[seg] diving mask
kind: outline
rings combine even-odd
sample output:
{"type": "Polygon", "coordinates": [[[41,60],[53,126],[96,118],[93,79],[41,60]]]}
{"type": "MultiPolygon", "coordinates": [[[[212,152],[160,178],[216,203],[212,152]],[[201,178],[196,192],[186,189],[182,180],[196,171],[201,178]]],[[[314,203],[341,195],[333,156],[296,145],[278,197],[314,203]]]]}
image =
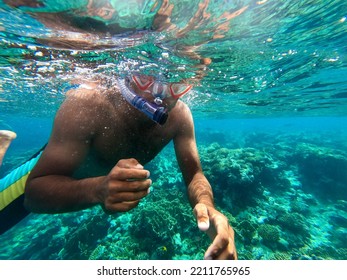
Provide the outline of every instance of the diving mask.
{"type": "Polygon", "coordinates": [[[191,90],[192,85],[181,83],[168,83],[155,80],[153,77],[142,75],[132,75],[132,79],[136,86],[142,91],[151,93],[157,103],[159,99],[162,100],[170,96],[176,99],[180,98],[191,90]]]}

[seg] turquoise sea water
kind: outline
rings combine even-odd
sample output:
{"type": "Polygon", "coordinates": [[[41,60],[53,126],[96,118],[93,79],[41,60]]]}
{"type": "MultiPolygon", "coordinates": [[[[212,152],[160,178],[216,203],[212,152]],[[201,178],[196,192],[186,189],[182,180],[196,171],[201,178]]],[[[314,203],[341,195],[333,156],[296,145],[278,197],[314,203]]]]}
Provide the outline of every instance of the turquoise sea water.
{"type": "MultiPolygon", "coordinates": [[[[18,136],[10,146],[0,170],[1,178],[29,158],[47,142],[55,113],[75,78],[117,74],[125,75],[130,71],[150,73],[170,73],[170,80],[197,75],[196,61],[191,52],[182,57],[182,50],[199,45],[196,54],[213,59],[192,93],[182,98],[192,110],[195,122],[197,142],[204,171],[214,190],[216,205],[229,219],[236,232],[236,243],[240,259],[347,259],[347,76],[347,20],[347,1],[284,1],[168,1],[174,5],[170,19],[175,26],[159,33],[150,32],[134,37],[132,32],[127,33],[130,40],[114,31],[114,22],[118,20],[127,28],[148,29],[150,14],[142,21],[128,21],[133,15],[124,7],[121,18],[103,19],[100,29],[86,29],[84,1],[71,1],[73,7],[52,6],[51,1],[32,1],[46,4],[45,8],[27,8],[23,5],[14,9],[0,0],[0,129],[14,130],[18,136]],[[66,26],[46,27],[40,19],[42,12],[53,14],[59,11],[64,16],[79,15],[79,29],[67,32],[66,26]],[[194,29],[184,28],[195,15],[194,29]],[[57,37],[66,42],[58,46],[53,43],[57,37]],[[78,37],[84,44],[71,43],[78,37]]],[[[0,259],[201,259],[210,242],[206,236],[197,230],[185,192],[185,188],[170,144],[147,168],[152,172],[153,191],[136,209],[124,214],[108,216],[97,207],[74,213],[54,215],[42,215],[32,214],[0,237],[0,259]]],[[[136,1],[141,6],[155,1],[136,1]]],[[[158,11],[162,1],[153,10],[158,11]]],[[[101,20],[96,15],[91,20],[101,20]]]]}

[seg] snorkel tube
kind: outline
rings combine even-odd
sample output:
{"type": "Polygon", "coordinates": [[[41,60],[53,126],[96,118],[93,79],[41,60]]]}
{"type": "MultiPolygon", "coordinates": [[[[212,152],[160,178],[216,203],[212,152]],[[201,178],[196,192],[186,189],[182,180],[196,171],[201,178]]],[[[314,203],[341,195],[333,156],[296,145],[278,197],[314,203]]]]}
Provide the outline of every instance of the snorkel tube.
{"type": "Polygon", "coordinates": [[[137,95],[126,86],[125,81],[126,80],[118,78],[117,81],[120,91],[123,96],[127,101],[131,105],[145,114],[151,119],[157,123],[161,125],[165,124],[166,120],[167,120],[168,116],[167,110],[163,107],[160,107],[147,101],[143,98],[137,95]]]}

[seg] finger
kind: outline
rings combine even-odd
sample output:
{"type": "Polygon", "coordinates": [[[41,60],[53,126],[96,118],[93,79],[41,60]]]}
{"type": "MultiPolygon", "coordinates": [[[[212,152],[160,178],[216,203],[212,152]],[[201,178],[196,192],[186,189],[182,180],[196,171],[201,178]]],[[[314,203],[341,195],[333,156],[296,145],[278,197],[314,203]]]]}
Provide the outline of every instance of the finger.
{"type": "Polygon", "coordinates": [[[237,255],[237,251],[235,245],[234,231],[231,226],[228,225],[228,236],[229,234],[228,242],[229,240],[228,245],[225,250],[224,250],[214,259],[221,260],[237,260],[238,256],[237,255]]]}
{"type": "Polygon", "coordinates": [[[136,159],[132,158],[128,159],[123,159],[119,160],[116,166],[123,168],[130,168],[143,169],[143,167],[136,159]]]}
{"type": "Polygon", "coordinates": [[[166,13],[167,16],[171,16],[172,14],[172,13],[174,6],[175,5],[171,4],[167,7],[165,15],[166,13]]]}
{"type": "Polygon", "coordinates": [[[207,57],[203,58],[201,58],[200,61],[200,63],[204,65],[208,65],[212,63],[212,59],[207,57]]]}
{"type": "Polygon", "coordinates": [[[198,224],[198,228],[203,231],[207,231],[208,230],[210,226],[208,212],[207,208],[204,204],[198,203],[194,208],[194,214],[196,218],[198,224]]]}
{"type": "Polygon", "coordinates": [[[215,259],[220,260],[237,260],[237,251],[235,245],[235,233],[232,227],[230,226],[228,226],[229,238],[229,242],[227,248],[215,259]]]}
{"type": "Polygon", "coordinates": [[[143,180],[149,178],[150,174],[149,170],[139,169],[132,168],[134,169],[120,168],[113,168],[109,175],[111,179],[118,180],[123,180],[121,181],[128,180],[143,180]]]}
{"type": "Polygon", "coordinates": [[[237,260],[237,253],[236,248],[234,242],[235,241],[231,238],[229,238],[229,242],[228,245],[225,250],[222,251],[219,255],[214,258],[217,260],[237,260]]]}
{"type": "Polygon", "coordinates": [[[160,8],[157,13],[161,13],[166,10],[169,5],[169,1],[168,0],[164,0],[162,3],[162,4],[160,8]]]}
{"type": "Polygon", "coordinates": [[[205,253],[204,258],[205,259],[210,260],[214,259],[218,259],[218,258],[227,247],[229,242],[229,239],[224,237],[220,235],[217,235],[213,241],[213,242],[209,247],[205,253]]]}
{"type": "Polygon", "coordinates": [[[111,204],[123,202],[128,202],[140,200],[149,194],[149,189],[146,189],[148,190],[137,192],[123,192],[117,193],[114,197],[112,196],[107,199],[108,203],[113,203],[111,204]]]}
{"type": "Polygon", "coordinates": [[[223,216],[215,215],[212,220],[213,226],[207,233],[213,241],[209,248],[207,250],[205,254],[205,258],[208,259],[216,259],[221,255],[224,250],[226,250],[229,243],[229,238],[234,237],[229,234],[229,228],[232,229],[229,225],[227,220],[222,217],[223,216]],[[212,233],[212,229],[214,229],[213,231],[212,233]]]}
{"type": "Polygon", "coordinates": [[[110,182],[109,185],[109,195],[112,196],[117,196],[119,193],[124,192],[133,192],[148,191],[152,183],[152,179],[145,179],[147,180],[137,181],[120,181],[110,182]]]}

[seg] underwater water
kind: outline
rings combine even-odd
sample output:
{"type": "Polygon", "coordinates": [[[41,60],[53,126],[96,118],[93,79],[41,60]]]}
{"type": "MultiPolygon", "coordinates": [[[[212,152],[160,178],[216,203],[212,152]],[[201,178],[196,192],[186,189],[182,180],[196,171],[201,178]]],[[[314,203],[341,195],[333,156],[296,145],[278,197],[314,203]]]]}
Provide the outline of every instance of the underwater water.
{"type": "MultiPolygon", "coordinates": [[[[227,216],[235,231],[239,259],[322,259],[347,260],[347,108],[347,2],[342,0],[264,1],[130,1],[135,7],[119,6],[119,11],[111,16],[100,13],[112,10],[112,1],[103,0],[90,12],[93,1],[25,1],[7,1],[0,1],[0,129],[13,130],[18,134],[5,156],[0,172],[0,179],[31,157],[48,141],[55,113],[64,99],[64,95],[76,79],[118,75],[125,76],[130,72],[141,72],[161,78],[161,72],[174,81],[187,78],[197,81],[193,90],[183,98],[193,113],[198,147],[204,172],[213,187],[216,207],[227,216]],[[159,32],[151,31],[157,15],[167,3],[173,5],[169,15],[171,26],[159,26],[159,32]],[[212,63],[203,70],[197,63],[202,57],[211,59],[212,63]],[[65,23],[75,24],[72,30],[65,23]],[[126,31],[118,32],[119,26],[126,31]]],[[[170,143],[146,168],[151,172],[153,191],[134,209],[126,213],[107,215],[98,207],[65,214],[31,214],[0,236],[0,259],[201,259],[211,240],[197,229],[186,195],[185,186],[174,155],[173,147],[170,143]]]]}

